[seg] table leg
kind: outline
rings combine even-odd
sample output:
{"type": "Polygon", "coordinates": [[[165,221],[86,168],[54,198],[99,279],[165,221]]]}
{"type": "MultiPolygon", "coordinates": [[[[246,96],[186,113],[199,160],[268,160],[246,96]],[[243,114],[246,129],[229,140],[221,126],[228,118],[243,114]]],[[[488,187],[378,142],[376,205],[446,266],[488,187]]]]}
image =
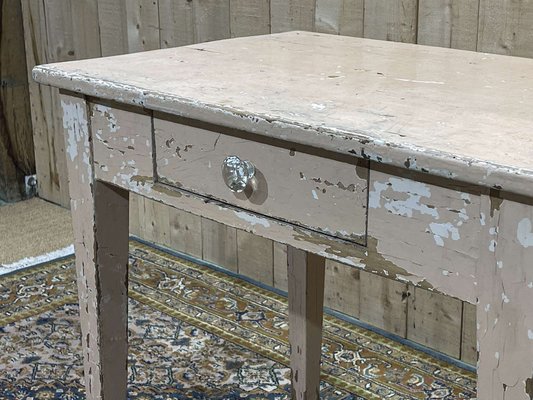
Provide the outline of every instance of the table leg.
{"type": "Polygon", "coordinates": [[[128,192],[124,190],[94,179],[86,102],[82,97],[72,96],[63,94],[60,99],[63,110],[63,125],[65,129],[67,161],[75,244],[77,278],[84,362],[86,396],[88,400],[125,400],[127,395],[127,275],[128,253],[128,192]]]}
{"type": "Polygon", "coordinates": [[[526,400],[533,399],[533,205],[483,196],[483,202],[486,219],[480,257],[476,274],[478,290],[477,318],[479,359],[478,368],[478,389],[477,398],[483,400],[526,400]]]}
{"type": "Polygon", "coordinates": [[[289,339],[291,347],[292,393],[292,400],[316,400],[320,398],[319,390],[320,378],[320,366],[322,331],[324,286],[325,258],[288,246],[288,280],[289,302],[289,339]]]}

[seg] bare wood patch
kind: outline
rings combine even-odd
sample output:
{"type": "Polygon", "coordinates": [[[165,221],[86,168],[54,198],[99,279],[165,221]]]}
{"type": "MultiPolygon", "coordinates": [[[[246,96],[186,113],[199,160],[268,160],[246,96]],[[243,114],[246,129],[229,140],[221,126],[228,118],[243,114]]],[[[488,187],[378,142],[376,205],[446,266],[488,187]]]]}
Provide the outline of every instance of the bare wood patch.
{"type": "Polygon", "coordinates": [[[461,342],[462,304],[460,300],[439,294],[416,288],[413,288],[412,293],[408,301],[409,305],[408,312],[407,338],[419,343],[429,346],[437,350],[456,358],[460,358],[461,342]]]}
{"type": "Polygon", "coordinates": [[[230,19],[231,37],[240,37],[245,36],[266,34],[270,33],[270,0],[230,0],[230,19]]]}
{"type": "Polygon", "coordinates": [[[235,272],[238,272],[237,257],[237,232],[235,228],[203,217],[201,223],[202,229],[202,237],[203,259],[221,266],[235,272]]]}
{"type": "MultiPolygon", "coordinates": [[[[487,217],[480,209],[480,200],[478,196],[394,176],[371,170],[369,200],[369,218],[368,235],[378,241],[376,251],[381,257],[419,277],[429,283],[431,287],[450,295],[475,303],[476,276],[475,271],[476,260],[479,255],[479,247],[477,239],[487,217]]],[[[396,274],[396,278],[402,279],[401,274],[396,274]]]]}
{"type": "Polygon", "coordinates": [[[417,0],[366,0],[364,13],[364,37],[369,38],[412,43],[416,43],[417,37],[417,26],[418,4],[417,0]]]}
{"type": "Polygon", "coordinates": [[[271,240],[257,236],[244,231],[237,230],[237,242],[238,272],[243,275],[270,286],[274,286],[273,267],[273,244],[271,240]]]}

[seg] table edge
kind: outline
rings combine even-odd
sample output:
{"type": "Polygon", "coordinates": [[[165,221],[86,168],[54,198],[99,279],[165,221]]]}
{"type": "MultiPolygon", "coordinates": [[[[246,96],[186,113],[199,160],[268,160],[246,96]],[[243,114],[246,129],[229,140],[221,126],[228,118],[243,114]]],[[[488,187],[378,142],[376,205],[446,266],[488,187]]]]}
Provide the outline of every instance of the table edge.
{"type": "Polygon", "coordinates": [[[518,194],[533,198],[533,170],[500,164],[458,155],[407,143],[389,142],[368,135],[360,131],[349,131],[326,127],[318,127],[280,118],[275,118],[268,115],[250,114],[228,107],[204,103],[189,99],[132,85],[109,81],[74,72],[66,72],[50,64],[35,66],[32,71],[33,79],[38,83],[80,94],[140,107],[151,110],[197,120],[207,123],[239,129],[260,135],[320,148],[344,155],[348,155],[382,164],[462,182],[490,189],[518,194]]]}

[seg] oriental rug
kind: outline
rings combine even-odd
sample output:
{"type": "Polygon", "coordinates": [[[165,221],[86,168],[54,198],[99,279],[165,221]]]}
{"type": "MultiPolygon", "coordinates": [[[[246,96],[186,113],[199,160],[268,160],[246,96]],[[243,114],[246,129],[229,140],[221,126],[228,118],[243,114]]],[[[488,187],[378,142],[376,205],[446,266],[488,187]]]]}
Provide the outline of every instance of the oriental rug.
{"type": "MultiPolygon", "coordinates": [[[[287,309],[286,298],[214,269],[181,259],[132,240],[130,244],[129,309],[129,398],[139,400],[203,399],[208,400],[247,399],[290,399],[290,383],[287,309]]],[[[0,277],[0,399],[51,399],[74,400],[84,398],[83,372],[73,256],[0,277]]],[[[325,316],[323,331],[321,399],[475,399],[475,378],[474,374],[434,359],[427,355],[331,316],[325,316]]]]}

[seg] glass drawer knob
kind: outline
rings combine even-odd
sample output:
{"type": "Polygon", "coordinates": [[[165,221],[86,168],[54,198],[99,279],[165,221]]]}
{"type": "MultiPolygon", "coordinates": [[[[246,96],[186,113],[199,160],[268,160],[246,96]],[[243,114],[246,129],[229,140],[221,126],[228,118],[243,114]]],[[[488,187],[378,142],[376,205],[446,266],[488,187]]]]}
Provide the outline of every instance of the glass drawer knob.
{"type": "Polygon", "coordinates": [[[249,161],[240,159],[239,157],[233,155],[225,158],[222,164],[222,173],[224,181],[228,188],[233,192],[239,193],[244,191],[255,174],[255,166],[249,161]]]}

